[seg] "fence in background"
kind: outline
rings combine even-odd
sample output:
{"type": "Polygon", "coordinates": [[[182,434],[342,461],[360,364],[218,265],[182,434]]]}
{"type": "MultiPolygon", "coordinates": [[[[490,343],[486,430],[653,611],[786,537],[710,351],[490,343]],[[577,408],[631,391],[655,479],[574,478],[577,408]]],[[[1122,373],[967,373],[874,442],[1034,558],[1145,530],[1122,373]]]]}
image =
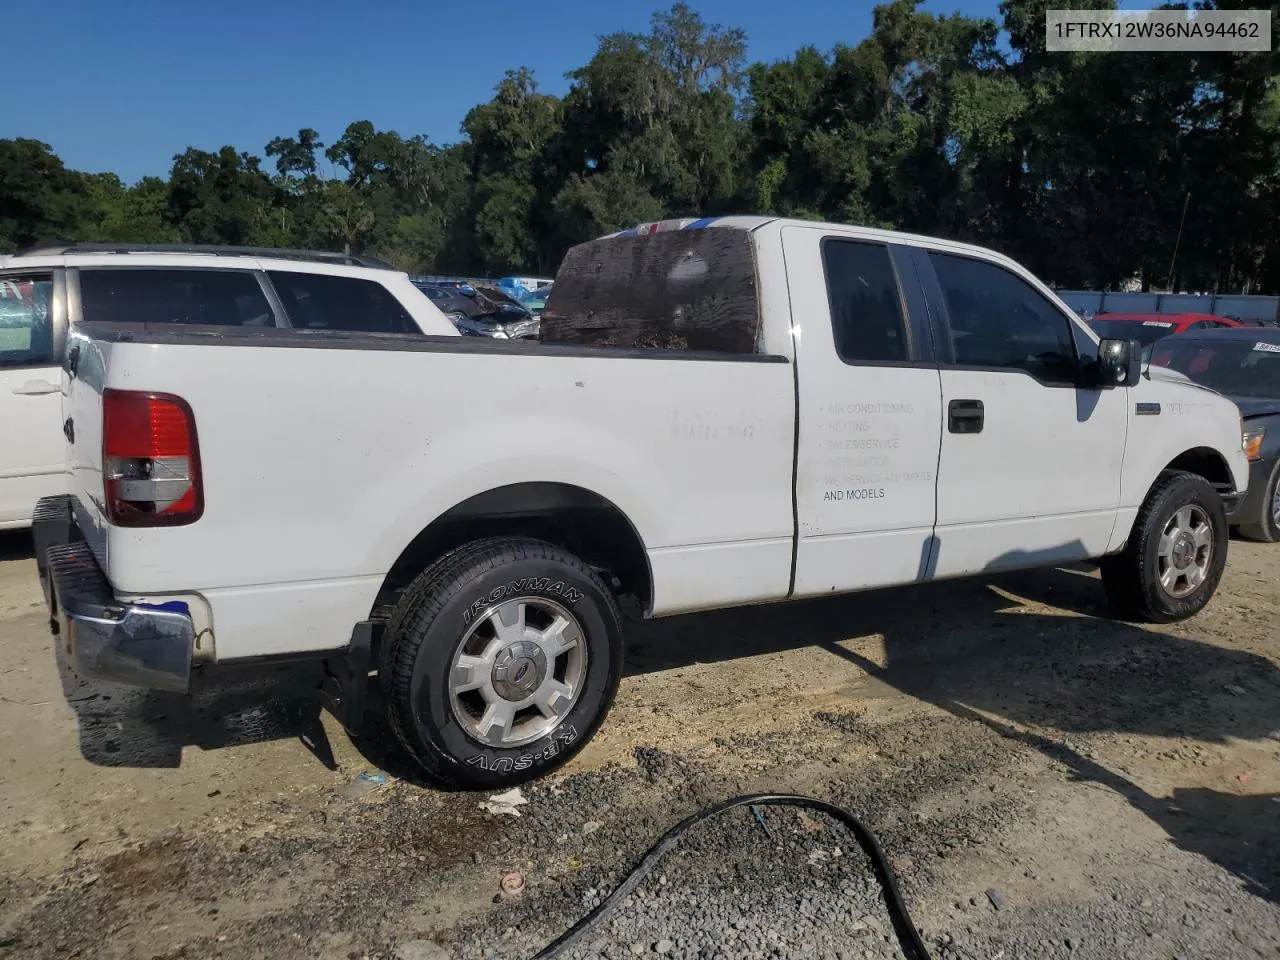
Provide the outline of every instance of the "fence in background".
{"type": "Polygon", "coordinates": [[[483,277],[444,276],[428,275],[411,275],[410,280],[414,282],[446,284],[459,284],[463,283],[472,284],[478,283],[497,287],[497,280],[483,277]]]}
{"type": "Polygon", "coordinates": [[[1081,291],[1058,290],[1057,295],[1078,314],[1109,312],[1142,313],[1205,313],[1245,320],[1280,322],[1280,297],[1236,295],[1081,291]]]}

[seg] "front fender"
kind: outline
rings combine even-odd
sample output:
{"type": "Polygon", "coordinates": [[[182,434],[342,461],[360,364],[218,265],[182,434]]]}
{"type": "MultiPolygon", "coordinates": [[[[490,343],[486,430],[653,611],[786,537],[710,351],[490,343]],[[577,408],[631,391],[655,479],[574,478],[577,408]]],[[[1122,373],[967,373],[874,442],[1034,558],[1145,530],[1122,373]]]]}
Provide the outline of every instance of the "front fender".
{"type": "Polygon", "coordinates": [[[1161,472],[1181,457],[1199,451],[1208,452],[1220,460],[1236,492],[1245,492],[1249,481],[1249,465],[1243,451],[1240,411],[1232,401],[1214,392],[1171,380],[1153,379],[1144,381],[1130,391],[1131,406],[1121,490],[1121,507],[1137,509],[1161,472]]]}

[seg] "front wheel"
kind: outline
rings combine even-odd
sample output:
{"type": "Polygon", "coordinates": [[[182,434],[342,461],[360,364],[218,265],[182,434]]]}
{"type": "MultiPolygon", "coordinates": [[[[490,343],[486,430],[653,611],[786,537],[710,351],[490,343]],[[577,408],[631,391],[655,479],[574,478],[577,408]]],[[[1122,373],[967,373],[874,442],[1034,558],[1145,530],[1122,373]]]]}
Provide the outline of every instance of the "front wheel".
{"type": "Polygon", "coordinates": [[[588,565],[552,544],[526,538],[496,538],[473,542],[446,555],[419,575],[403,596],[389,623],[379,666],[391,726],[399,742],[431,776],[448,784],[472,788],[502,787],[533,780],[564,762],[586,743],[605,717],[618,687],[623,657],[621,616],[611,591],[588,565]]]}
{"type": "Polygon", "coordinates": [[[1201,610],[1215,593],[1226,564],[1228,529],[1221,497],[1204,478],[1186,472],[1168,471],[1162,474],[1139,512],[1124,551],[1104,558],[1100,564],[1103,583],[1113,608],[1121,617],[1160,623],[1174,622],[1189,618],[1201,610]]]}

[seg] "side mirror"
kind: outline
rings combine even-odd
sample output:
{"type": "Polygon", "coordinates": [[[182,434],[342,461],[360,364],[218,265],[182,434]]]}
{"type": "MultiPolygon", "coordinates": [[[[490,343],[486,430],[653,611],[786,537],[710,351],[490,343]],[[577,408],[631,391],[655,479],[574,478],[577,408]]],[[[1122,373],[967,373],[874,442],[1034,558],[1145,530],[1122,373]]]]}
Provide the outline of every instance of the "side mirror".
{"type": "Polygon", "coordinates": [[[1142,365],[1142,347],[1139,341],[1122,339],[1102,339],[1098,345],[1097,386],[1104,389],[1118,387],[1133,387],[1140,381],[1142,365]]]}

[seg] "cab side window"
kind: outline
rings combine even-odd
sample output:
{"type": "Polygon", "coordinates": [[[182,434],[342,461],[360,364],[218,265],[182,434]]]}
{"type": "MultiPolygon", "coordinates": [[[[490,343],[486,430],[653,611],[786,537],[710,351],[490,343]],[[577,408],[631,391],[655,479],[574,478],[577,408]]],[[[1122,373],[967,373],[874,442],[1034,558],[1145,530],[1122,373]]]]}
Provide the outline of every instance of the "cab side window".
{"type": "Polygon", "coordinates": [[[271,327],[275,325],[274,315],[255,274],[246,270],[187,269],[179,268],[109,268],[80,268],[79,279],[84,320],[114,323],[178,324],[271,327]]]}
{"type": "Polygon", "coordinates": [[[51,274],[32,274],[0,276],[0,368],[53,364],[53,335],[51,309],[53,283],[51,274]]]}
{"type": "Polygon", "coordinates": [[[834,238],[828,238],[821,244],[836,351],[849,364],[867,363],[904,362],[910,359],[900,292],[888,249],[884,244],[834,238]]]}
{"type": "Polygon", "coordinates": [[[1023,370],[1046,383],[1074,384],[1078,376],[1078,360],[1070,325],[1065,315],[1032,286],[1011,271],[993,263],[957,255],[934,252],[929,253],[945,301],[950,323],[955,366],[995,369],[1023,370]]]}
{"type": "Polygon", "coordinates": [[[284,271],[269,271],[268,275],[276,289],[292,326],[299,329],[375,333],[417,333],[418,329],[412,318],[391,292],[377,282],[358,278],[284,271]]]}

